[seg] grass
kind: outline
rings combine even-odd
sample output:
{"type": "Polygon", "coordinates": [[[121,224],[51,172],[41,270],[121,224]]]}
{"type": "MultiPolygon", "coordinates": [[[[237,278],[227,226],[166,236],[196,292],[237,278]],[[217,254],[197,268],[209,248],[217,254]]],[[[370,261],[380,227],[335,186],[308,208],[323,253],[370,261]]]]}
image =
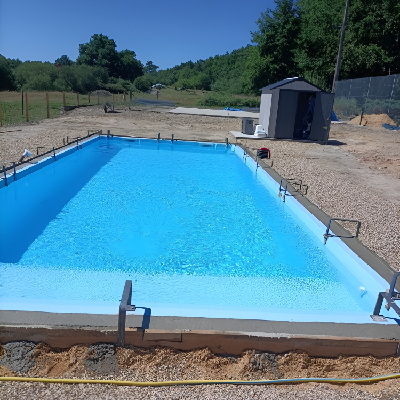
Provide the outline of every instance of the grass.
{"type": "MultiPolygon", "coordinates": [[[[225,94],[221,94],[209,91],[195,90],[185,90],[181,91],[170,88],[159,90],[159,100],[172,101],[178,106],[189,107],[196,107],[219,108],[229,106],[233,101],[238,99],[245,103],[248,101],[251,102],[259,102],[260,97],[253,96],[225,94]],[[215,99],[220,98],[224,100],[217,103],[215,99]]],[[[156,94],[138,93],[133,93],[133,96],[137,98],[151,99],[153,100],[157,98],[156,94]]]]}
{"type": "MultiPolygon", "coordinates": [[[[189,90],[179,91],[172,88],[167,88],[159,91],[159,100],[173,101],[177,106],[192,107],[203,106],[209,108],[220,108],[231,105],[234,100],[240,99],[245,103],[248,101],[259,101],[259,97],[241,95],[221,94],[199,90],[189,90]],[[214,101],[217,98],[222,100],[218,102],[214,101]]],[[[21,92],[0,92],[0,100],[2,115],[2,126],[27,122],[26,113],[25,92],[22,106],[21,92]]],[[[46,92],[28,92],[28,108],[29,122],[42,120],[47,118],[46,92]]],[[[96,106],[108,102],[117,106],[127,105],[129,102],[129,94],[126,94],[124,99],[122,94],[114,94],[110,96],[103,96],[91,95],[89,104],[89,95],[79,95],[79,104],[96,106]]],[[[63,96],[62,92],[49,92],[49,104],[50,118],[54,118],[60,116],[61,107],[63,106],[63,96]]],[[[74,106],[78,104],[77,94],[65,92],[66,106],[74,106]]],[[[156,99],[157,95],[154,93],[150,94],[137,92],[132,94],[132,98],[156,99]]]]}
{"type": "MultiPolygon", "coordinates": [[[[2,115],[2,125],[8,125],[26,122],[26,103],[25,92],[23,96],[23,104],[22,106],[21,92],[0,92],[0,100],[2,115]]],[[[42,120],[47,118],[46,92],[28,92],[28,110],[29,122],[42,120]]],[[[50,118],[60,117],[61,108],[63,105],[63,96],[62,92],[49,92],[49,104],[50,118]]],[[[101,105],[105,102],[113,102],[113,96],[104,96],[90,95],[90,105],[101,105]]],[[[65,102],[66,106],[74,106],[78,104],[77,93],[65,93],[65,102]]],[[[79,95],[79,105],[89,105],[89,95],[79,95]]],[[[122,94],[118,95],[114,95],[114,102],[117,104],[124,104],[122,94]]],[[[129,102],[129,96],[125,97],[129,102]]]]}

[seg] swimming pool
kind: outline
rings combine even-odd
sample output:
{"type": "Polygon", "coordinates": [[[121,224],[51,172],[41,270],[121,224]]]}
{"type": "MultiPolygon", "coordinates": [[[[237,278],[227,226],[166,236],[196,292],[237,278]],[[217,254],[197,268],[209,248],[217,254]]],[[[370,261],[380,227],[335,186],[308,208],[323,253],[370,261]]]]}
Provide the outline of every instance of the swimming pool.
{"type": "Polygon", "coordinates": [[[324,226],[293,198],[287,196],[285,204],[277,195],[278,184],[236,146],[211,143],[158,141],[147,139],[100,138],[87,142],[84,147],[52,162],[30,174],[23,170],[20,178],[0,191],[0,209],[4,211],[0,228],[0,264],[1,270],[0,305],[2,309],[65,312],[117,313],[125,279],[133,280],[132,302],[137,306],[150,309],[152,315],[189,316],[299,321],[356,322],[371,322],[370,317],[378,292],[385,290],[387,283],[338,239],[333,237],[323,246],[324,226]]]}

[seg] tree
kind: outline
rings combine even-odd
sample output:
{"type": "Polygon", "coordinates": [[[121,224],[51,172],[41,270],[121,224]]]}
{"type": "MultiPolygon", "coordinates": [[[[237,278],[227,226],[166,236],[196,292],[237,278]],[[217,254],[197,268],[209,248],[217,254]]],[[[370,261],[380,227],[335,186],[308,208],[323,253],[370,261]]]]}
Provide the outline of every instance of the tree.
{"type": "Polygon", "coordinates": [[[134,51],[128,50],[124,50],[118,53],[120,61],[119,69],[118,74],[121,78],[129,80],[133,82],[137,77],[143,75],[143,65],[140,61],[136,59],[136,55],[134,51]]]}
{"type": "MultiPolygon", "coordinates": [[[[400,72],[400,53],[398,49],[400,45],[400,3],[396,0],[351,0],[349,8],[347,26],[343,49],[340,78],[344,79],[383,75],[400,72]]],[[[301,14],[301,31],[299,37],[296,59],[303,76],[326,88],[330,89],[335,67],[340,37],[340,31],[345,5],[345,0],[299,0],[298,6],[301,14]]]]}
{"type": "Polygon", "coordinates": [[[0,91],[5,90],[13,90],[15,87],[14,76],[13,78],[12,70],[9,64],[7,59],[4,56],[0,55],[0,91]]]}
{"type": "Polygon", "coordinates": [[[71,60],[69,58],[67,55],[62,55],[60,58],[56,59],[54,63],[55,65],[70,66],[74,64],[75,63],[71,60]]]}
{"type": "Polygon", "coordinates": [[[41,91],[54,90],[54,81],[58,78],[59,68],[57,68],[52,64],[48,62],[43,63],[41,62],[32,62],[28,61],[21,64],[14,70],[14,74],[15,80],[19,88],[21,88],[24,90],[34,90],[41,91]]]}
{"type": "Polygon", "coordinates": [[[153,81],[152,77],[148,74],[145,75],[141,76],[140,76],[135,79],[134,83],[133,83],[135,88],[139,91],[144,92],[150,89],[153,83],[153,81]]]}
{"type": "Polygon", "coordinates": [[[152,61],[147,61],[146,64],[143,69],[144,73],[153,74],[154,74],[158,71],[157,70],[159,67],[155,65],[152,61]]]}
{"type": "Polygon", "coordinates": [[[116,47],[115,41],[102,34],[96,34],[91,37],[90,42],[79,45],[79,55],[76,62],[79,65],[99,66],[108,70],[110,75],[117,77],[119,76],[119,71],[120,59],[116,47]]]}
{"type": "Polygon", "coordinates": [[[259,30],[252,33],[252,42],[257,44],[258,54],[251,54],[251,58],[247,64],[247,68],[255,70],[253,74],[248,74],[248,79],[253,80],[247,83],[255,92],[263,86],[297,74],[298,70],[295,60],[295,53],[297,45],[297,41],[300,31],[300,16],[295,0],[275,0],[276,6],[275,10],[267,9],[261,16],[257,23],[259,30]]]}

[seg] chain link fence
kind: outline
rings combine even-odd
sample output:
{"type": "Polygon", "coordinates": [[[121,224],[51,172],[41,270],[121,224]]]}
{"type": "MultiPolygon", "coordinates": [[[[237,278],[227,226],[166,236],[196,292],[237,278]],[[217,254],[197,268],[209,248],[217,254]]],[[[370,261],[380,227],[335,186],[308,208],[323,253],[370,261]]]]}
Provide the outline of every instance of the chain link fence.
{"type": "Polygon", "coordinates": [[[336,82],[334,110],[339,119],[344,120],[349,120],[361,114],[369,115],[374,114],[386,114],[399,125],[400,123],[400,74],[385,76],[361,78],[336,82]]]}

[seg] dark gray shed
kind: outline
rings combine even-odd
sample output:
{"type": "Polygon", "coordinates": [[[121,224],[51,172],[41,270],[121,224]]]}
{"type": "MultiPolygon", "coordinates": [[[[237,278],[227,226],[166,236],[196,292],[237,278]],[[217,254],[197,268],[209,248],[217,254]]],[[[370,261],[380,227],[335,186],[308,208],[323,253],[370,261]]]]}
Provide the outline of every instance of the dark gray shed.
{"type": "Polygon", "coordinates": [[[261,95],[260,116],[259,120],[269,138],[294,139],[304,139],[322,141],[326,141],[329,134],[334,94],[326,92],[320,88],[303,78],[299,77],[287,78],[281,81],[260,89],[261,95]]]}

